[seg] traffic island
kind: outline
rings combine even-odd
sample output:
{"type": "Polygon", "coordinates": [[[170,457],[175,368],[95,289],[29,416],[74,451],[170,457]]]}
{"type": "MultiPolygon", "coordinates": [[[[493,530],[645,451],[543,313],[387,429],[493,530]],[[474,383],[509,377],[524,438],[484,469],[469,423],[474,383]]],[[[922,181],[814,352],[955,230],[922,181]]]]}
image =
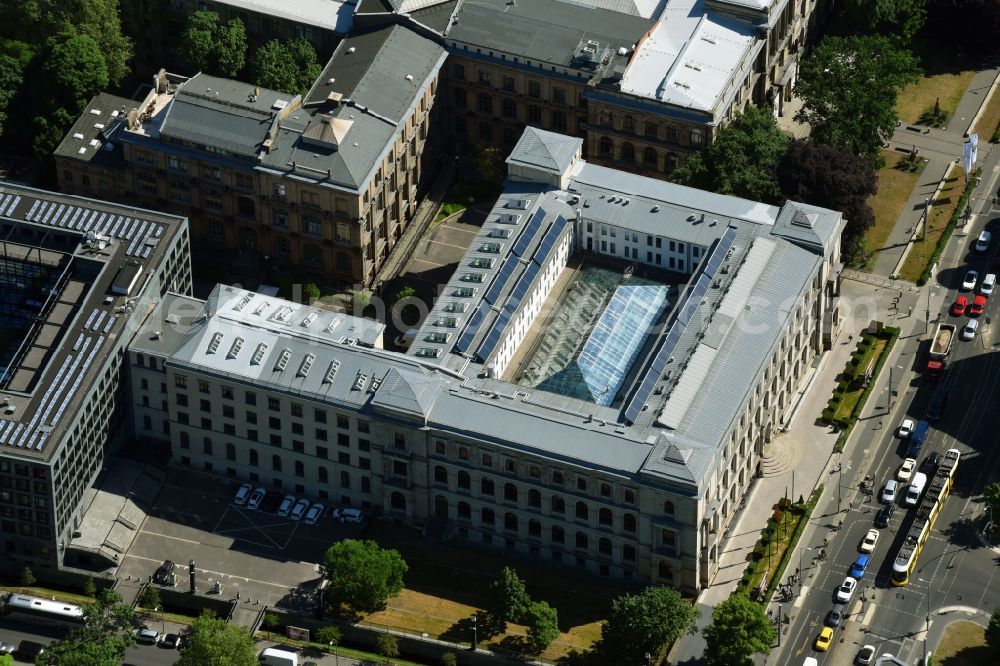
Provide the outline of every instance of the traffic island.
{"type": "Polygon", "coordinates": [[[886,326],[881,322],[873,321],[862,334],[858,342],[857,348],[848,362],[843,373],[838,376],[838,384],[831,399],[821,415],[822,422],[842,431],[835,447],[835,452],[841,452],[853,426],[857,421],[874,386],[874,382],[882,368],[888,355],[899,336],[900,328],[886,326]]]}

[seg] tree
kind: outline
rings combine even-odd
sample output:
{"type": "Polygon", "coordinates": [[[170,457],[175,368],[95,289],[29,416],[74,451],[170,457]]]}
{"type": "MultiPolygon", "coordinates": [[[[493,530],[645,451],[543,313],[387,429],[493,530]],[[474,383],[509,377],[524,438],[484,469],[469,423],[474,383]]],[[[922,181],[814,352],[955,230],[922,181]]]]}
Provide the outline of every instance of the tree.
{"type": "Polygon", "coordinates": [[[280,624],[280,619],[278,615],[274,613],[265,613],[265,614],[262,620],[262,623],[267,631],[272,633],[280,624]]]}
{"type": "Polygon", "coordinates": [[[1000,607],[996,607],[993,612],[985,632],[985,638],[988,645],[995,650],[1000,649],[1000,607]]]}
{"type": "Polygon", "coordinates": [[[132,608],[123,603],[121,595],[116,591],[109,588],[101,591],[94,602],[83,606],[83,626],[70,631],[65,638],[47,647],[43,655],[36,660],[37,664],[68,666],[116,666],[122,662],[128,647],[134,644],[132,608]]]}
{"type": "Polygon", "coordinates": [[[745,593],[737,592],[713,609],[713,623],[701,631],[707,644],[704,656],[705,663],[709,666],[752,666],[753,662],[751,658],[753,654],[767,654],[776,638],[776,630],[771,620],[765,614],[762,606],[750,600],[745,593]]]}
{"type": "Polygon", "coordinates": [[[247,47],[245,26],[238,18],[233,18],[223,25],[217,13],[209,11],[198,11],[191,15],[180,39],[179,50],[181,56],[193,70],[201,71],[224,77],[234,77],[244,68],[247,47]]]}
{"type": "Polygon", "coordinates": [[[180,659],[176,662],[177,666],[202,666],[207,663],[216,666],[255,666],[258,662],[256,650],[252,637],[244,628],[231,625],[219,618],[205,614],[193,621],[189,647],[180,653],[180,659]]]}
{"type": "Polygon", "coordinates": [[[283,42],[275,39],[269,41],[257,49],[251,62],[252,79],[257,85],[294,94],[305,95],[321,71],[314,48],[307,40],[299,38],[289,42],[283,42]]]}
{"type": "Polygon", "coordinates": [[[910,44],[912,39],[924,26],[927,16],[927,0],[851,0],[847,5],[847,12],[870,33],[874,33],[897,39],[897,43],[904,45],[910,44]]]}
{"type": "Polygon", "coordinates": [[[994,482],[984,487],[983,492],[984,501],[990,509],[990,520],[996,523],[1000,523],[1000,482],[994,482]]]}
{"type": "Polygon", "coordinates": [[[871,162],[852,153],[844,147],[819,144],[809,140],[793,140],[779,164],[777,173],[783,194],[792,200],[823,207],[842,212],[847,221],[843,236],[842,246],[845,256],[851,257],[865,246],[861,241],[866,230],[875,224],[874,213],[867,200],[877,193],[877,178],[871,162]]]}
{"type": "Polygon", "coordinates": [[[45,87],[54,103],[65,108],[72,114],[79,113],[92,96],[106,87],[109,82],[109,75],[105,58],[97,42],[87,35],[77,35],[70,32],[63,32],[47,40],[45,58],[42,69],[45,80],[45,87]]]}
{"type": "Polygon", "coordinates": [[[157,609],[161,604],[160,597],[158,588],[148,585],[143,590],[138,599],[139,606],[148,609],[157,609]]]}
{"type": "Polygon", "coordinates": [[[0,3],[0,24],[4,25],[6,35],[30,44],[39,44],[48,37],[65,32],[88,36],[96,42],[105,60],[110,82],[119,85],[132,71],[133,45],[130,39],[122,33],[119,11],[119,0],[19,0],[15,2],[0,3]]]}
{"type": "Polygon", "coordinates": [[[779,129],[771,112],[764,108],[749,106],[744,113],[738,115],[732,123],[718,131],[712,144],[701,151],[690,156],[685,164],[671,173],[670,179],[674,182],[718,193],[736,196],[767,203],[777,203],[781,198],[775,172],[778,162],[787,149],[788,139],[779,129]]]}
{"type": "Polygon", "coordinates": [[[303,295],[307,303],[312,303],[320,298],[321,292],[318,286],[314,283],[308,283],[303,286],[303,295]]]}
{"type": "Polygon", "coordinates": [[[498,631],[503,632],[508,622],[520,622],[525,613],[531,604],[531,600],[525,588],[524,583],[513,568],[505,567],[497,578],[490,585],[487,591],[485,608],[489,614],[491,622],[495,625],[498,631]]]}
{"type": "Polygon", "coordinates": [[[652,586],[635,595],[628,594],[620,596],[613,600],[607,621],[602,627],[602,651],[610,662],[621,664],[643,664],[644,654],[658,655],[666,645],[673,642],[692,627],[699,614],[693,606],[685,601],[675,589],[664,586],[652,586]]]}
{"type": "Polygon", "coordinates": [[[527,625],[528,644],[535,653],[542,653],[559,635],[557,610],[544,601],[529,603],[523,615],[523,623],[527,625]]]}
{"type": "Polygon", "coordinates": [[[334,545],[326,551],[324,558],[324,572],[329,584],[327,588],[327,598],[346,605],[355,612],[373,612],[382,607],[389,598],[399,594],[403,587],[403,577],[409,567],[396,550],[380,548],[374,541],[347,539],[334,545]]]}
{"type": "Polygon", "coordinates": [[[339,645],[342,639],[342,633],[336,626],[323,626],[316,630],[314,638],[318,642],[330,646],[335,646],[339,645]]]}
{"type": "Polygon", "coordinates": [[[95,582],[92,576],[88,576],[85,580],[83,586],[83,591],[86,596],[92,597],[96,597],[97,590],[95,582]]]}
{"type": "Polygon", "coordinates": [[[15,662],[13,656],[10,654],[2,654],[0,657],[0,666],[15,666],[15,662]]]}
{"type": "Polygon", "coordinates": [[[412,286],[406,285],[397,292],[395,296],[395,302],[399,302],[405,299],[415,296],[416,290],[412,286]]]}
{"type": "Polygon", "coordinates": [[[17,59],[4,53],[0,53],[0,135],[2,135],[7,115],[8,106],[20,88],[23,81],[23,66],[17,59]]]}
{"type": "Polygon", "coordinates": [[[886,37],[874,36],[826,37],[816,48],[812,56],[803,60],[796,90],[804,105],[796,115],[796,120],[810,124],[812,140],[822,144],[848,147],[853,153],[865,157],[875,166],[883,164],[880,152],[884,143],[892,134],[899,120],[894,107],[899,91],[907,84],[918,80],[920,73],[917,59],[908,51],[897,47],[886,37]]]}
{"type": "Polygon", "coordinates": [[[477,170],[482,180],[488,183],[498,183],[502,180],[503,174],[503,158],[498,148],[490,145],[480,145],[477,149],[475,156],[475,161],[477,170]]]}
{"type": "Polygon", "coordinates": [[[394,635],[387,633],[381,633],[377,639],[377,652],[388,659],[391,659],[399,656],[398,640],[394,635]]]}
{"type": "Polygon", "coordinates": [[[457,655],[453,652],[446,652],[441,655],[441,666],[457,666],[457,655]]]}
{"type": "Polygon", "coordinates": [[[24,587],[30,587],[34,585],[36,581],[36,579],[30,567],[25,566],[21,574],[21,585],[24,587]]]}

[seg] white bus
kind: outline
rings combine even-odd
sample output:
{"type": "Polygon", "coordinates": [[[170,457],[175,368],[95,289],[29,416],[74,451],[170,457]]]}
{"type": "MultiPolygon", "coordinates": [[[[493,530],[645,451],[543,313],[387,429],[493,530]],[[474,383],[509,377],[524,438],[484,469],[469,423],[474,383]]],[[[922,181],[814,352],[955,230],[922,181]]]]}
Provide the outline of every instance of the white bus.
{"type": "Polygon", "coordinates": [[[3,616],[39,624],[74,625],[83,623],[83,611],[80,606],[59,601],[43,599],[16,593],[11,593],[4,599],[3,610],[3,616]]]}

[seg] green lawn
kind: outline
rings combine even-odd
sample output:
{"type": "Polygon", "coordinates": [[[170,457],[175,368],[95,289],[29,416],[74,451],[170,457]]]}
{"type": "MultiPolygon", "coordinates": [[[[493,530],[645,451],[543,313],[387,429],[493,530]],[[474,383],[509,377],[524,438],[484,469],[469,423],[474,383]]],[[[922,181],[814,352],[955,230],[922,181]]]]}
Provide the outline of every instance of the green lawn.
{"type": "Polygon", "coordinates": [[[925,240],[914,242],[900,271],[901,278],[913,282],[919,279],[934,253],[939,239],[944,232],[965,188],[965,179],[961,165],[953,165],[948,172],[945,183],[932,207],[925,240]]]}
{"type": "Polygon", "coordinates": [[[937,99],[942,114],[946,120],[951,118],[960,100],[971,81],[975,72],[970,69],[956,72],[940,73],[922,77],[919,81],[908,86],[901,91],[897,99],[896,109],[901,121],[911,124],[917,123],[925,112],[933,109],[937,99]]]}
{"type": "Polygon", "coordinates": [[[896,151],[882,151],[886,162],[885,166],[877,172],[877,194],[868,200],[875,214],[875,225],[866,231],[867,246],[872,254],[869,260],[869,266],[874,263],[876,253],[885,247],[886,242],[904,207],[906,202],[917,182],[918,174],[901,170],[897,166],[906,156],[896,151]]]}
{"type": "Polygon", "coordinates": [[[986,645],[984,628],[972,622],[959,620],[948,625],[942,638],[934,652],[933,661],[936,666],[994,666],[1000,662],[1000,656],[997,652],[986,645]]]}
{"type": "MultiPolygon", "coordinates": [[[[851,419],[865,390],[861,383],[857,387],[845,393],[839,403],[834,415],[834,419],[851,419]]],[[[887,345],[889,341],[879,338],[873,338],[870,348],[862,357],[857,367],[858,373],[864,373],[870,364],[874,368],[887,345]]]]}

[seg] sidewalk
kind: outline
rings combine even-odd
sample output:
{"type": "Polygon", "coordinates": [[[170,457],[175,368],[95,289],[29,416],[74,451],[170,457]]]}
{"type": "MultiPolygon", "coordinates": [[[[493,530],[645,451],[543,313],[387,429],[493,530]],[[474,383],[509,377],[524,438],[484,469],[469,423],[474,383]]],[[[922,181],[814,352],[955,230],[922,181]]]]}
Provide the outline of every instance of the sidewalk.
{"type": "MultiPolygon", "coordinates": [[[[734,520],[724,539],[719,571],[712,585],[700,594],[695,606],[703,613],[697,624],[699,628],[710,625],[712,609],[733,594],[748,563],[747,558],[771,514],[771,506],[785,494],[797,500],[800,494],[807,498],[819,483],[825,483],[826,487],[814,513],[799,542],[803,546],[813,542],[820,525],[829,522],[827,505],[833,501],[833,514],[837,511],[837,482],[830,484],[828,472],[844,454],[832,454],[839,434],[818,421],[856,344],[858,334],[874,317],[902,328],[904,337],[924,331],[924,321],[915,314],[906,316],[907,309],[916,304],[919,294],[911,290],[901,291],[865,282],[845,280],[842,286],[841,298],[845,322],[842,332],[831,348],[820,357],[811,386],[791,416],[786,430],[765,447],[765,457],[781,459],[783,464],[776,474],[759,478],[747,499],[746,507],[734,520]]],[[[668,658],[669,664],[697,664],[706,645],[700,634],[685,636],[675,644],[668,658]]],[[[863,412],[868,417],[885,410],[884,386],[888,381],[880,377],[863,412]]],[[[858,440],[865,428],[879,421],[860,421],[851,435],[849,445],[858,440]]],[[[888,362],[898,363],[901,345],[896,345],[888,362]]],[[[801,552],[797,548],[792,554],[792,562],[797,562],[801,552]]],[[[900,387],[909,383],[901,378],[900,387]]]]}

